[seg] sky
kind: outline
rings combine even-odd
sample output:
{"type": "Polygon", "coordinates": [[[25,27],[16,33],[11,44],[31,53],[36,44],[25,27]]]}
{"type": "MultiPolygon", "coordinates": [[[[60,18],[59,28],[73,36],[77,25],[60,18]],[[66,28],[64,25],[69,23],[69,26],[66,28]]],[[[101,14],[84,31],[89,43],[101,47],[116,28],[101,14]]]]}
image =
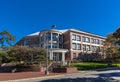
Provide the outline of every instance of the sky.
{"type": "Polygon", "coordinates": [[[104,36],[115,31],[119,26],[120,28],[120,0],[0,0],[0,32],[5,31],[3,30],[8,30],[12,35],[16,36],[16,42],[20,40],[23,37],[29,34],[40,31],[48,29],[52,29],[51,28],[52,25],[56,25],[58,27],[55,29],[76,29],[104,36]]]}

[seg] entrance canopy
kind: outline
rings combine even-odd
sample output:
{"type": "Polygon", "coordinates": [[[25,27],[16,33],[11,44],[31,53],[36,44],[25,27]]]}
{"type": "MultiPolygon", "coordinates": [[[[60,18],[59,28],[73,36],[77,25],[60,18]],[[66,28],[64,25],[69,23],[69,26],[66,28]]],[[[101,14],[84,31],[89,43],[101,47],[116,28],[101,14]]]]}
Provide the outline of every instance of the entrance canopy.
{"type": "Polygon", "coordinates": [[[48,50],[49,54],[49,58],[50,60],[61,61],[65,62],[65,53],[69,51],[66,49],[50,49],[48,50]]]}

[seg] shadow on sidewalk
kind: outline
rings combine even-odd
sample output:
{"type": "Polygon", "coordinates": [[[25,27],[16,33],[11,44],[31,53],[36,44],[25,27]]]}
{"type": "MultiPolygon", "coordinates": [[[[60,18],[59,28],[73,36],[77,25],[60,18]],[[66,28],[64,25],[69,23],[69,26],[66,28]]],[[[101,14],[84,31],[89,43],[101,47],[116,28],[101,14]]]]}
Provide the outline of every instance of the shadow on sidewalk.
{"type": "Polygon", "coordinates": [[[111,77],[120,77],[120,73],[118,72],[114,72],[112,73],[108,73],[96,74],[92,74],[95,76],[99,76],[95,78],[96,77],[91,77],[77,78],[68,78],[56,79],[52,79],[40,81],[41,82],[120,82],[119,80],[116,80],[111,77]]]}

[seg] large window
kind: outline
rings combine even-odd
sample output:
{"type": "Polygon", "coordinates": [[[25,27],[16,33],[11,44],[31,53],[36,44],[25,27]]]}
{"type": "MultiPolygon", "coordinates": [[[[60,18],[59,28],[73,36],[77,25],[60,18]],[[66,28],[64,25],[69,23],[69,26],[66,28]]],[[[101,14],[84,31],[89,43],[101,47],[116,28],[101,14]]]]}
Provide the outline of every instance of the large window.
{"type": "Polygon", "coordinates": [[[74,34],[72,34],[72,40],[76,40],[76,35],[74,34]]]}
{"type": "Polygon", "coordinates": [[[87,41],[86,40],[85,36],[83,36],[82,39],[83,42],[87,41]]]}
{"type": "Polygon", "coordinates": [[[51,33],[49,33],[47,34],[48,38],[47,36],[48,40],[51,40],[51,33]]]}
{"type": "Polygon", "coordinates": [[[88,37],[86,37],[86,42],[90,43],[88,42],[90,42],[90,38],[88,37]]]}
{"type": "Polygon", "coordinates": [[[77,41],[80,41],[81,39],[81,38],[78,34],[76,37],[77,41]]]}
{"type": "Polygon", "coordinates": [[[83,51],[86,51],[86,46],[87,45],[83,44],[83,51]]]}
{"type": "Polygon", "coordinates": [[[90,45],[86,45],[86,51],[90,51],[90,45]]]}
{"type": "Polygon", "coordinates": [[[63,38],[62,35],[59,35],[59,41],[62,42],[63,42],[63,38]]]}
{"type": "Polygon", "coordinates": [[[33,44],[38,44],[38,42],[39,44],[38,39],[35,38],[33,41],[33,44]]]}
{"type": "Polygon", "coordinates": [[[81,44],[77,43],[77,50],[81,50],[81,44]]]}
{"type": "Polygon", "coordinates": [[[72,43],[72,49],[76,50],[76,43],[72,43]]]}
{"type": "Polygon", "coordinates": [[[57,48],[57,44],[55,42],[53,45],[52,43],[52,48],[57,48]]]}
{"type": "Polygon", "coordinates": [[[24,43],[24,45],[30,45],[30,40],[25,40],[24,43]]]}
{"type": "Polygon", "coordinates": [[[52,37],[53,41],[57,41],[57,35],[59,34],[53,33],[52,37]]]}

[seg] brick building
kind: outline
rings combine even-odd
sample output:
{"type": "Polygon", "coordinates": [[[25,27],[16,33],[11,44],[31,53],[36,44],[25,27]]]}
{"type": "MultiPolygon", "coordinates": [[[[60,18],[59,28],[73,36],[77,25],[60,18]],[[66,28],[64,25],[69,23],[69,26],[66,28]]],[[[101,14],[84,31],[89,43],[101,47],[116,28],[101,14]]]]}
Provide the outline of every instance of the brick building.
{"type": "Polygon", "coordinates": [[[101,50],[103,46],[102,44],[105,40],[105,37],[104,37],[94,34],[82,31],[74,29],[69,29],[61,30],[51,29],[49,30],[44,30],[40,32],[38,32],[28,35],[24,37],[18,42],[17,41],[17,45],[22,46],[35,47],[48,48],[49,59],[56,61],[64,61],[68,59],[71,60],[75,59],[79,59],[83,61],[97,60],[100,57],[97,57],[98,52],[101,53],[103,52],[101,50]]]}

